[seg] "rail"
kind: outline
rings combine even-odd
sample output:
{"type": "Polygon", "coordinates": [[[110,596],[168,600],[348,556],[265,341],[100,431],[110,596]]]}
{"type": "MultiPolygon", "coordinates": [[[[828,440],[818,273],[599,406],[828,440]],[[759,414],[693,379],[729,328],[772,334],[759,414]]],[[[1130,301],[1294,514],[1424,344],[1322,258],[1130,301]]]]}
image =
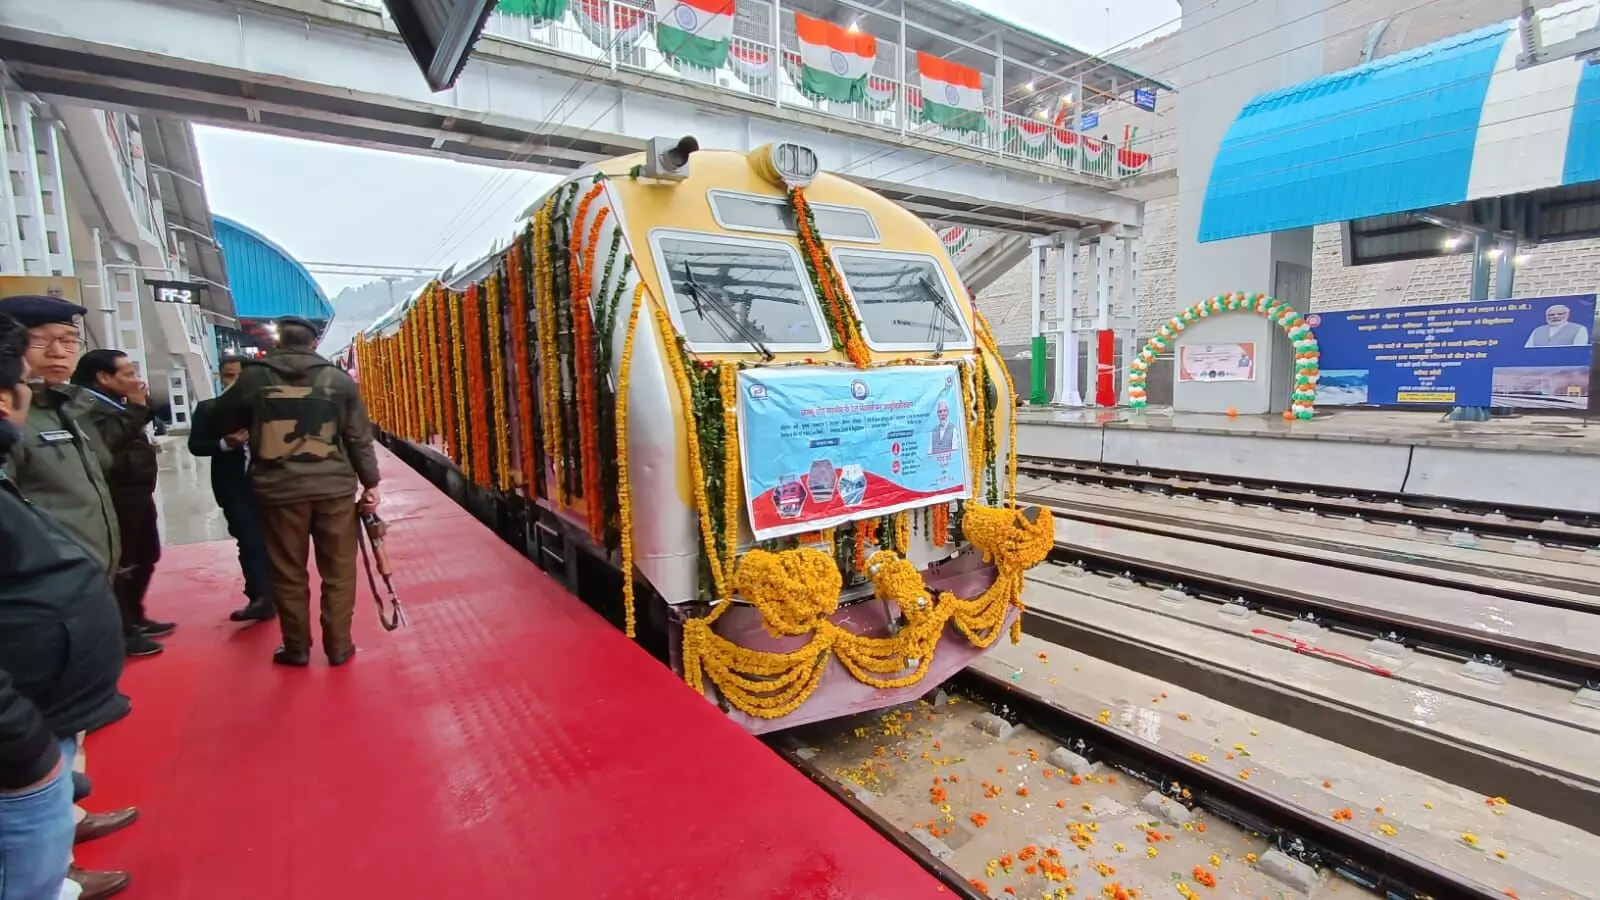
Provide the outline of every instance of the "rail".
{"type": "Polygon", "coordinates": [[[1179,589],[1188,594],[1304,622],[1381,639],[1434,654],[1498,665],[1540,678],[1573,684],[1577,687],[1600,687],[1600,658],[1551,645],[1520,640],[1508,636],[1426,620],[1279,587],[1269,587],[1169,563],[1156,563],[1135,555],[1058,543],[1049,556],[1050,561],[1161,587],[1179,589]]]}
{"type": "Polygon", "coordinates": [[[776,735],[763,739],[770,749],[828,793],[913,859],[961,900],[990,900],[987,894],[977,891],[968,879],[948,865],[927,847],[872,808],[849,787],[831,777],[804,757],[786,736],[776,735]]]}
{"type": "Polygon", "coordinates": [[[1310,484],[1285,485],[1260,479],[1239,478],[1111,464],[1085,464],[1024,455],[1019,458],[1019,472],[1060,481],[1076,481],[1193,496],[1242,504],[1311,511],[1330,516],[1360,516],[1371,521],[1413,525],[1449,531],[1466,530],[1486,535],[1535,540],[1554,546],[1588,549],[1600,546],[1600,516],[1523,506],[1436,499],[1411,494],[1326,488],[1310,484]]]}
{"type": "MultiPolygon", "coordinates": [[[[1411,556],[1396,554],[1379,554],[1378,559],[1409,565],[1403,573],[1379,561],[1366,562],[1349,551],[1335,556],[1302,545],[1251,543],[1250,551],[1257,554],[1453,589],[1464,590],[1523,603],[1600,615],[1600,599],[1584,600],[1541,592],[1507,581],[1463,583],[1446,575],[1430,573],[1411,556]]],[[[1086,511],[1058,498],[1034,494],[1018,494],[1018,502],[1048,507],[1059,518],[1213,546],[1237,549],[1242,531],[1204,523],[1194,523],[1180,532],[1171,527],[1141,520],[1134,514],[1123,512],[1115,514],[1086,511]]],[[[1537,578],[1521,573],[1503,573],[1503,578],[1514,574],[1528,584],[1539,584],[1561,590],[1594,593],[1596,583],[1537,578]]],[[[1481,574],[1481,570],[1472,570],[1471,574],[1481,574]]],[[[1481,577],[1496,578],[1483,573],[1481,577]]]]}
{"type": "Polygon", "coordinates": [[[1186,794],[1194,804],[1273,839],[1280,850],[1306,864],[1327,866],[1379,893],[1416,900],[1447,897],[1459,900],[1504,900],[1505,894],[1290,802],[1248,782],[1229,777],[1164,748],[1070,710],[1063,709],[1028,689],[970,668],[957,677],[955,687],[1013,721],[1018,720],[1094,761],[1100,761],[1182,797],[1186,794]]]}

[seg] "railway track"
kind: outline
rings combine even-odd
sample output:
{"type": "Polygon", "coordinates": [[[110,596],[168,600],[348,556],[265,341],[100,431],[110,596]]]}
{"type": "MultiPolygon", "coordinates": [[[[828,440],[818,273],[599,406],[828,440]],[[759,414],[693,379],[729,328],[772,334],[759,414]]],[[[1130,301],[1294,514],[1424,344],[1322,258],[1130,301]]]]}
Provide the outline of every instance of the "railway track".
{"type": "Polygon", "coordinates": [[[1371,521],[1518,540],[1529,540],[1552,546],[1586,550],[1600,547],[1600,516],[1527,507],[1439,500],[1389,492],[1335,490],[1307,484],[1287,485],[1256,479],[1210,476],[1202,474],[1101,464],[1093,465],[1034,456],[1019,457],[1018,473],[1055,480],[1125,488],[1152,493],[1193,496],[1202,499],[1289,510],[1305,510],[1328,516],[1358,517],[1371,521]]]}
{"type": "MultiPolygon", "coordinates": [[[[1373,553],[1370,558],[1353,552],[1324,552],[1330,549],[1349,551],[1335,542],[1282,542],[1250,544],[1250,552],[1295,561],[1479,593],[1528,604],[1600,615],[1600,601],[1569,593],[1592,594],[1596,584],[1564,579],[1424,561],[1399,554],[1373,553]],[[1469,584],[1449,576],[1451,571],[1484,576],[1469,584]],[[1395,569],[1394,563],[1406,566],[1403,571],[1395,569]]],[[[1103,508],[1078,505],[1057,497],[1019,493],[1018,502],[1050,508],[1055,516],[1091,524],[1222,547],[1239,548],[1243,530],[1214,527],[1204,531],[1198,524],[1174,529],[1172,521],[1158,522],[1136,513],[1123,512],[1113,515],[1103,508]]]]}
{"type": "Polygon", "coordinates": [[[1262,612],[1282,619],[1391,642],[1418,651],[1508,669],[1534,678],[1568,684],[1576,688],[1600,688],[1600,659],[1555,645],[1518,639],[1506,635],[1394,613],[1376,607],[1349,603],[1281,587],[1270,587],[1164,562],[1158,563],[1136,556],[1102,549],[1056,544],[1049,561],[1162,589],[1169,589],[1253,612],[1262,612]]]}
{"type": "Polygon", "coordinates": [[[1506,893],[1460,875],[1367,834],[1341,824],[1243,780],[1233,778],[1149,741],[1071,710],[1064,709],[1032,691],[989,674],[969,669],[956,678],[953,687],[988,706],[1009,721],[1024,724],[1088,759],[1138,778],[1159,790],[1173,803],[1203,808],[1215,816],[1268,837],[1280,853],[1314,868],[1327,868],[1381,896],[1405,898],[1455,898],[1481,900],[1504,897],[1506,893]]]}
{"type": "MultiPolygon", "coordinates": [[[[1058,705],[1031,690],[974,668],[960,674],[945,686],[1013,724],[1023,725],[1108,771],[1128,776],[1166,797],[1180,819],[1195,809],[1266,839],[1274,851],[1299,864],[1336,873],[1344,879],[1379,896],[1409,900],[1448,898],[1463,900],[1503,900],[1505,893],[1400,849],[1378,837],[1340,823],[1267,790],[1209,767],[1135,734],[1058,705]]],[[[804,743],[777,734],[764,739],[769,747],[919,863],[955,896],[967,900],[989,900],[991,895],[978,889],[968,874],[957,871],[923,841],[874,808],[871,797],[826,773],[802,748],[804,743]]]]}

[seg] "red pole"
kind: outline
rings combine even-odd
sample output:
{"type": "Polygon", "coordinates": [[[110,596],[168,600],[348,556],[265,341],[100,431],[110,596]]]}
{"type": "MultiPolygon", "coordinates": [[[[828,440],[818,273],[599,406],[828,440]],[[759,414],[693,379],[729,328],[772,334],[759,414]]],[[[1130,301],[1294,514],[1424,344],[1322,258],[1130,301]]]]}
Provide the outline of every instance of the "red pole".
{"type": "Polygon", "coordinates": [[[1114,368],[1115,332],[1109,328],[1097,331],[1098,347],[1097,383],[1096,390],[1096,405],[1103,408],[1110,408],[1118,405],[1114,383],[1114,368]]]}

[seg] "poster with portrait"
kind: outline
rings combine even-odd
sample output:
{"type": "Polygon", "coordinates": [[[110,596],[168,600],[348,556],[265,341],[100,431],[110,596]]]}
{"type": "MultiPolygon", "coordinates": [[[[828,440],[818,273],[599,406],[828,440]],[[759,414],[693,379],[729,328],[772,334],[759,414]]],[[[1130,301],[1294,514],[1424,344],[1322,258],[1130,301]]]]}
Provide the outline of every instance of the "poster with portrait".
{"type": "Polygon", "coordinates": [[[758,540],[818,530],[853,521],[968,497],[970,479],[960,375],[955,365],[905,366],[865,370],[805,367],[745,369],[739,373],[737,410],[749,521],[758,540]]]}

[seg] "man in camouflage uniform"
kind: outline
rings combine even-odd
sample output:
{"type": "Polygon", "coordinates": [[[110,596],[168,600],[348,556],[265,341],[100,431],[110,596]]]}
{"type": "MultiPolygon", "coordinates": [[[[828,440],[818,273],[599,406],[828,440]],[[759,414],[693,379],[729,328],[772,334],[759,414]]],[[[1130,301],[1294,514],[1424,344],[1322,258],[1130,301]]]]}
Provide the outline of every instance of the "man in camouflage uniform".
{"type": "Polygon", "coordinates": [[[356,591],[358,543],[357,488],[361,488],[360,509],[367,512],[377,508],[379,476],[371,422],[351,377],[314,351],[317,335],[312,323],[296,316],[278,320],[279,343],[260,363],[248,363],[233,387],[218,398],[212,413],[224,433],[243,427],[249,430],[250,474],[270,567],[270,589],[284,641],[272,657],[276,664],[300,667],[308,664],[310,647],[308,543],[314,545],[317,569],[322,580],[321,613],[323,648],[332,666],[344,665],[356,651],[351,634],[356,591]]]}

